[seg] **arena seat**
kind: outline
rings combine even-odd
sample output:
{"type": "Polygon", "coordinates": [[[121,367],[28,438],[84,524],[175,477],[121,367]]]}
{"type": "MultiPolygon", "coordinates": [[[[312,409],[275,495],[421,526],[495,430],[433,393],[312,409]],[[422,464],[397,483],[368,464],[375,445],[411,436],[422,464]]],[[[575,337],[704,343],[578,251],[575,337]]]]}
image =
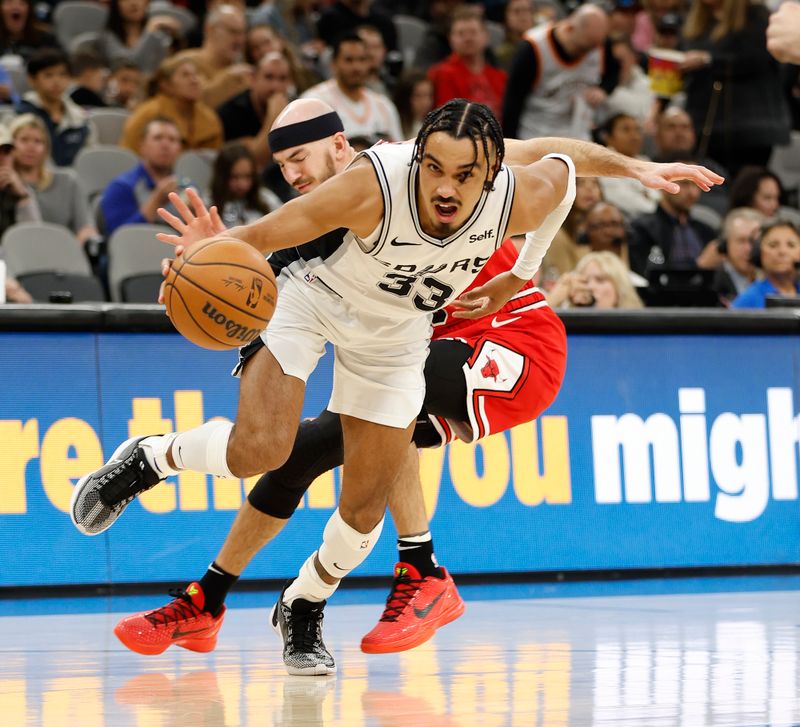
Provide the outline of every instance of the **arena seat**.
{"type": "Polygon", "coordinates": [[[68,48],[72,39],[79,34],[89,32],[98,32],[104,29],[108,15],[108,8],[101,3],[78,0],[67,0],[57,4],[53,11],[52,22],[60,45],[64,48],[68,48]]]}
{"type": "Polygon", "coordinates": [[[108,243],[109,269],[108,274],[111,299],[116,302],[156,303],[158,291],[162,278],[160,272],[162,259],[166,257],[174,257],[174,247],[156,239],[156,233],[168,231],[166,227],[157,225],[141,224],[139,225],[125,225],[117,229],[111,236],[108,243]]]}
{"type": "Polygon", "coordinates": [[[37,302],[48,302],[51,294],[57,292],[69,292],[74,302],[103,301],[107,298],[101,283],[92,273],[90,264],[81,244],[69,229],[58,225],[37,222],[16,224],[5,231],[1,243],[4,250],[9,275],[15,276],[37,302]]]}

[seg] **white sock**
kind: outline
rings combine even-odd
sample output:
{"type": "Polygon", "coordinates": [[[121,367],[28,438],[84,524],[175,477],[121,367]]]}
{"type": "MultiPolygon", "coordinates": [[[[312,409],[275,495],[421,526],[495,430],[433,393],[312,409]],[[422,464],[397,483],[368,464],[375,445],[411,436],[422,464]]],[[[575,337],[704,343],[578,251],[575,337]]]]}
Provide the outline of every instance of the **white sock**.
{"type": "Polygon", "coordinates": [[[142,449],[148,464],[155,469],[158,474],[163,478],[178,474],[179,470],[171,467],[168,462],[167,457],[167,453],[171,444],[177,436],[174,432],[170,434],[151,436],[142,440],[139,445],[142,449]]]}
{"type": "Polygon", "coordinates": [[[332,585],[324,582],[317,572],[314,562],[317,552],[315,551],[303,564],[297,577],[284,592],[283,602],[290,606],[296,598],[302,598],[307,601],[320,602],[329,598],[336,590],[340,581],[332,585]]]}
{"type": "Polygon", "coordinates": [[[424,533],[418,535],[404,536],[398,535],[398,541],[403,541],[409,543],[421,543],[428,542],[432,540],[432,535],[429,530],[424,533]]]}
{"type": "Polygon", "coordinates": [[[227,465],[227,448],[233,424],[227,421],[216,420],[208,422],[199,427],[177,434],[172,444],[172,456],[178,468],[207,473],[220,477],[236,479],[227,465]]]}

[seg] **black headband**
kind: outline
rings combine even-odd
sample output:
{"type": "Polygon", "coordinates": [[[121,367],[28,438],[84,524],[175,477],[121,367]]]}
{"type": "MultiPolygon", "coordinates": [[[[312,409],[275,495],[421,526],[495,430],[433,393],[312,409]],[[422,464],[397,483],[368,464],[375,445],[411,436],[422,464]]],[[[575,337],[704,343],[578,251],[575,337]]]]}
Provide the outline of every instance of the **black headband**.
{"type": "Polygon", "coordinates": [[[333,111],[308,120],[287,125],[273,130],[269,132],[268,139],[270,150],[273,154],[289,148],[316,141],[326,138],[344,130],[343,124],[338,114],[333,111]]]}

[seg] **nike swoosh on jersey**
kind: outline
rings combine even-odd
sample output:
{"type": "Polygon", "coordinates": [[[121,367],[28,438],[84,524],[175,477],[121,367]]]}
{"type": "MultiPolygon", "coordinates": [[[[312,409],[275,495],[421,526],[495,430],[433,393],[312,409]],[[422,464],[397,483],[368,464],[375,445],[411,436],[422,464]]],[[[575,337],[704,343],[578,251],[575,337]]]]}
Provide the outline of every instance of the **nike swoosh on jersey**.
{"type": "Polygon", "coordinates": [[[395,238],[389,242],[391,246],[417,246],[423,244],[420,242],[413,242],[399,241],[395,238]]]}
{"type": "Polygon", "coordinates": [[[335,561],[333,564],[335,568],[339,569],[341,571],[345,572],[349,569],[343,568],[341,568],[335,561]]]}
{"type": "Polygon", "coordinates": [[[521,319],[521,316],[513,317],[499,322],[496,316],[493,319],[491,324],[492,328],[498,328],[509,324],[521,319]]]}
{"type": "Polygon", "coordinates": [[[419,609],[415,606],[413,608],[415,615],[420,619],[425,618],[430,612],[435,605],[441,598],[445,594],[442,592],[433,599],[425,608],[419,609]]]}

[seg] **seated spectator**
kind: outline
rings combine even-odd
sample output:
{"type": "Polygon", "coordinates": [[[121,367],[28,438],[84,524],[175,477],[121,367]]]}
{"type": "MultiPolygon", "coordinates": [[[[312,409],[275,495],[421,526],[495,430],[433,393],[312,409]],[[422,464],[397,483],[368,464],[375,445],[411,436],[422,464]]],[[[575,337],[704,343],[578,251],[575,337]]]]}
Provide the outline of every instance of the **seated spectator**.
{"type": "Polygon", "coordinates": [[[377,94],[366,87],[369,64],[365,43],[356,33],[349,33],[338,38],[333,48],[331,66],[334,77],[310,88],[303,94],[303,98],[316,98],[325,102],[337,111],[343,122],[345,134],[348,138],[354,136],[379,137],[391,141],[403,141],[398,112],[391,101],[381,94],[377,94]]]}
{"type": "Polygon", "coordinates": [[[247,31],[246,48],[246,58],[248,63],[255,68],[263,57],[269,53],[274,52],[282,54],[289,64],[292,83],[291,93],[292,97],[306,90],[319,81],[322,75],[308,67],[300,60],[296,47],[284,38],[272,27],[268,25],[251,25],[247,31]]]}
{"type": "Polygon", "coordinates": [[[216,108],[248,88],[252,79],[253,69],[251,65],[241,62],[245,50],[246,24],[243,8],[230,4],[220,4],[208,13],[205,17],[203,43],[200,48],[184,51],[185,56],[193,60],[203,81],[203,101],[211,107],[216,108]]]}
{"type": "Polygon", "coordinates": [[[145,127],[149,121],[157,117],[171,118],[180,131],[183,149],[219,149],[223,142],[223,128],[217,113],[201,100],[202,82],[195,63],[184,52],[168,59],[162,63],[156,75],[151,82],[151,89],[156,94],[137,107],[125,123],[120,144],[136,152],[145,127]]]}
{"type": "Polygon", "coordinates": [[[107,235],[111,235],[116,229],[126,224],[158,224],[162,221],[156,212],[159,207],[168,205],[168,193],[186,188],[190,183],[177,177],[174,172],[175,164],[181,152],[181,131],[171,118],[157,117],[149,120],[143,125],[138,152],[141,160],[136,166],[111,181],[102,196],[100,207],[107,235]]]}
{"type": "MultiPolygon", "coordinates": [[[[689,114],[682,108],[673,105],[667,107],[655,117],[654,152],[654,160],[660,162],[671,160],[675,158],[688,158],[692,156],[696,147],[696,134],[689,114]]],[[[714,209],[723,216],[729,208],[729,183],[727,170],[710,158],[701,158],[696,161],[727,179],[724,183],[716,186],[703,195],[703,203],[714,209]]]]}
{"type": "Polygon", "coordinates": [[[132,61],[145,73],[152,74],[169,54],[174,39],[182,35],[180,23],[170,16],[160,15],[148,18],[149,0],[109,0],[107,25],[100,35],[97,46],[108,66],[122,59],[132,61]]]}
{"type": "Polygon", "coordinates": [[[523,40],[524,33],[535,26],[535,5],[534,0],[507,0],[504,9],[503,23],[505,32],[504,41],[493,48],[494,54],[500,68],[508,72],[518,44],[523,40]]]}
{"type": "Polygon", "coordinates": [[[82,189],[72,170],[49,168],[49,136],[40,118],[32,114],[23,114],[14,119],[10,126],[10,133],[14,143],[13,158],[14,169],[26,185],[28,192],[34,196],[41,215],[41,220],[68,228],[82,244],[92,237],[99,237],[98,232],[91,220],[88,205],[82,189]]]}
{"type": "Polygon", "coordinates": [[[269,53],[274,52],[279,53],[283,51],[285,41],[275,28],[267,24],[256,24],[249,27],[246,34],[245,56],[247,63],[255,67],[262,58],[269,53]]]}
{"type": "Polygon", "coordinates": [[[683,109],[674,105],[668,107],[656,117],[655,144],[655,160],[659,162],[673,158],[677,155],[686,155],[691,153],[696,145],[696,136],[690,115],[683,109]]]}
{"type": "Polygon", "coordinates": [[[608,17],[600,7],[590,2],[577,7],[569,16],[553,24],[536,27],[525,34],[526,43],[520,43],[511,64],[503,105],[503,129],[506,137],[526,139],[538,136],[567,136],[589,140],[594,123],[595,109],[599,107],[616,84],[619,76],[619,63],[607,49],[608,17]]]}
{"type": "Polygon", "coordinates": [[[390,71],[387,65],[387,50],[380,32],[374,26],[363,25],[356,28],[356,33],[364,42],[366,46],[369,65],[366,86],[373,91],[386,96],[390,96],[390,90],[394,88],[396,77],[390,71]]]}
{"type": "Polygon", "coordinates": [[[397,32],[391,18],[378,11],[372,9],[372,0],[337,0],[332,5],[321,13],[317,26],[319,38],[329,46],[334,46],[338,38],[344,33],[351,32],[356,28],[363,25],[369,25],[378,29],[382,36],[385,48],[389,51],[397,50],[397,32]]]}
{"type": "Polygon", "coordinates": [[[73,53],[70,62],[74,82],[69,92],[70,98],[78,105],[85,108],[103,107],[107,105],[104,99],[105,89],[108,78],[109,72],[102,58],[94,51],[90,49],[82,49],[73,53]]]}
{"type": "Polygon", "coordinates": [[[425,72],[417,69],[413,69],[404,73],[398,81],[393,96],[393,101],[398,111],[401,123],[403,138],[408,139],[416,138],[426,115],[434,108],[434,100],[433,85],[425,72]]]}
{"type": "Polygon", "coordinates": [[[449,41],[449,31],[452,17],[455,10],[463,5],[463,0],[433,0],[428,6],[428,28],[419,43],[414,56],[414,67],[426,70],[430,67],[444,60],[451,52],[449,41]]]}
{"type": "Polygon", "coordinates": [[[764,167],[750,166],[744,166],[731,185],[730,196],[731,208],[748,207],[756,210],[768,218],[775,216],[778,212],[784,196],[783,187],[778,176],[764,167]]]}
{"type": "Polygon", "coordinates": [[[22,61],[26,62],[35,51],[46,48],[55,49],[59,47],[54,35],[44,26],[37,22],[33,0],[4,0],[0,5],[0,55],[21,57],[22,61]]]}
{"type": "Polygon", "coordinates": [[[67,57],[62,51],[55,49],[44,49],[33,54],[27,64],[28,81],[32,90],[26,92],[17,108],[18,113],[33,113],[42,119],[50,136],[52,158],[57,166],[70,166],[81,149],[93,144],[96,135],[85,111],[72,101],[67,92],[70,81],[67,57]]]}
{"type": "Polygon", "coordinates": [[[765,219],[758,211],[746,207],[732,209],[725,218],[718,246],[719,251],[723,258],[723,262],[715,272],[713,287],[723,304],[728,305],[749,286],[755,281],[757,271],[753,261],[753,247],[757,243],[761,227],[765,219]]]}
{"type": "MultiPolygon", "coordinates": [[[[589,177],[577,177],[576,182],[576,196],[572,207],[564,223],[552,242],[543,260],[541,268],[546,281],[555,281],[560,275],[572,271],[580,259],[588,250],[585,234],[587,213],[603,198],[601,189],[598,179],[589,177]]],[[[547,288],[547,282],[542,283],[547,288]]]]}
{"type": "Polygon", "coordinates": [[[585,233],[586,252],[582,257],[589,252],[611,252],[620,257],[626,267],[630,281],[636,287],[647,287],[648,283],[646,279],[629,269],[628,231],[622,211],[617,207],[606,201],[600,201],[590,209],[586,216],[585,233]]]}
{"type": "MultiPolygon", "coordinates": [[[[644,187],[633,179],[617,177],[600,178],[600,183],[605,200],[617,206],[630,218],[655,211],[658,201],[658,192],[644,187]]],[[[631,158],[644,158],[641,154],[643,142],[642,128],[638,120],[632,116],[622,113],[617,113],[610,117],[603,126],[600,132],[600,139],[608,147],[631,158]]]]}
{"type": "Polygon", "coordinates": [[[491,109],[496,117],[500,120],[507,77],[506,72],[487,64],[485,54],[489,44],[489,36],[482,13],[478,8],[467,6],[462,8],[457,8],[453,14],[449,35],[449,40],[452,51],[448,58],[430,68],[428,74],[434,85],[434,105],[439,106],[454,98],[463,98],[485,104],[491,109]]]}
{"type": "Polygon", "coordinates": [[[562,275],[547,296],[548,302],[552,307],[591,307],[599,310],[616,309],[636,309],[644,307],[630,280],[629,272],[621,259],[612,252],[589,252],[579,262],[574,271],[562,275]]]}
{"type": "Polygon", "coordinates": [[[130,60],[121,60],[113,63],[106,88],[106,101],[108,106],[120,108],[132,111],[141,103],[144,90],[143,75],[141,70],[130,60]]]}
{"type": "Polygon", "coordinates": [[[753,259],[764,275],[764,279],[755,281],[732,301],[731,308],[765,308],[767,296],[795,297],[800,294],[800,283],[798,279],[798,266],[800,266],[800,233],[792,223],[784,220],[776,219],[768,222],[761,232],[760,241],[754,246],[753,259]]]}
{"type": "Polygon", "coordinates": [[[681,181],[679,192],[675,194],[661,193],[659,205],[654,212],[632,219],[629,243],[630,266],[634,271],[646,277],[649,270],[667,267],[674,268],[715,268],[719,262],[719,255],[714,244],[709,244],[715,237],[715,232],[708,226],[690,216],[691,208],[698,202],[701,192],[693,183],[681,181]]]}
{"type": "Polygon", "coordinates": [[[267,164],[271,156],[268,144],[268,133],[278,115],[289,102],[289,89],[291,81],[289,65],[283,55],[278,52],[270,52],[259,61],[250,88],[223,104],[217,111],[222,123],[226,141],[238,141],[245,144],[254,154],[260,169],[267,164]]]}
{"type": "Polygon", "coordinates": [[[14,168],[14,142],[8,129],[0,124],[0,236],[7,229],[16,223],[27,222],[41,222],[41,216],[36,200],[14,168]]]}
{"type": "Polygon", "coordinates": [[[223,222],[228,228],[253,222],[281,205],[281,201],[262,186],[254,155],[245,145],[238,143],[229,143],[222,148],[215,161],[211,183],[211,204],[216,206],[223,222]]]}

